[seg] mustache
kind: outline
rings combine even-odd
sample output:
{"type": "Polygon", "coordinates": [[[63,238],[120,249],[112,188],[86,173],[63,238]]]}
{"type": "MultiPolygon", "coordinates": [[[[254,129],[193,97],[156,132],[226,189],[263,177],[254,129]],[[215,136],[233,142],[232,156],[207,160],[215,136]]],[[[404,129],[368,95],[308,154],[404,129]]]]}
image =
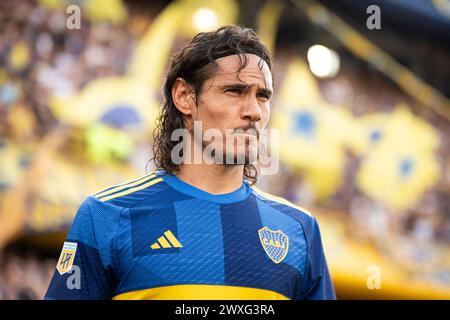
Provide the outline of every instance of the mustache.
{"type": "Polygon", "coordinates": [[[255,134],[258,139],[260,134],[258,128],[254,125],[247,125],[249,126],[235,128],[234,131],[236,133],[248,133],[255,134]]]}

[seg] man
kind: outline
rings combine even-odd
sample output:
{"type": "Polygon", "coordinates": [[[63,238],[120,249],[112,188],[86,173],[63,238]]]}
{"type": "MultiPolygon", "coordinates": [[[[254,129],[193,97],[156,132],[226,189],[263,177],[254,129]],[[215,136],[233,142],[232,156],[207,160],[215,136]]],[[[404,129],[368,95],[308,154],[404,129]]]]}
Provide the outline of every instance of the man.
{"type": "Polygon", "coordinates": [[[173,58],[164,87],[165,100],[158,123],[154,147],[155,164],[158,170],[140,179],[104,190],[91,196],[80,206],[63,248],[54,276],[46,295],[48,299],[336,299],[324,255],[317,220],[306,211],[281,198],[269,195],[252,186],[258,176],[251,160],[254,156],[260,131],[266,127],[270,114],[270,99],[273,89],[271,58],[267,50],[252,30],[228,25],[213,32],[199,34],[173,58]],[[180,142],[172,137],[174,130],[185,129],[188,139],[184,142],[194,148],[182,149],[181,164],[174,150],[180,142]],[[195,126],[200,123],[203,131],[214,129],[223,135],[213,140],[195,139],[195,126]],[[217,147],[211,155],[198,161],[191,161],[198,145],[203,152],[212,142],[217,147]],[[232,145],[224,142],[231,137],[232,145]]]}

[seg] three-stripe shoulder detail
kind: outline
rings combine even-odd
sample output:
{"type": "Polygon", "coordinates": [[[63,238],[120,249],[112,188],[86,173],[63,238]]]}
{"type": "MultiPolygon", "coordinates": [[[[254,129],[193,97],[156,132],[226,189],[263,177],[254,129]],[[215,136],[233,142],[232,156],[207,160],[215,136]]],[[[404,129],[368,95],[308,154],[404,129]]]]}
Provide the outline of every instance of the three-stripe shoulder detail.
{"type": "Polygon", "coordinates": [[[256,195],[267,200],[273,201],[291,207],[300,211],[311,217],[313,217],[312,216],[311,212],[306,209],[295,204],[281,197],[276,196],[268,193],[261,190],[255,186],[252,186],[252,189],[256,195]]]}
{"type": "Polygon", "coordinates": [[[92,195],[94,197],[103,202],[106,201],[123,196],[131,194],[138,191],[149,187],[163,181],[163,179],[159,177],[153,172],[140,178],[127,183],[117,185],[106,189],[96,193],[92,195]]]}

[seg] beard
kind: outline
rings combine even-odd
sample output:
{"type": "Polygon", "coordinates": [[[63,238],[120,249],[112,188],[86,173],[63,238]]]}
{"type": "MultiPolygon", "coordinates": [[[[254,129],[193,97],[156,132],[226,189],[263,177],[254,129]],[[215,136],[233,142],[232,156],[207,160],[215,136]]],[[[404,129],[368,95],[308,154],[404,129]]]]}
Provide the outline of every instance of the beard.
{"type": "Polygon", "coordinates": [[[226,143],[221,143],[225,148],[218,147],[215,141],[209,142],[202,142],[202,152],[209,149],[211,151],[202,154],[215,163],[218,163],[228,165],[245,165],[254,163],[258,158],[258,141],[257,137],[252,137],[244,136],[239,139],[233,139],[234,144],[230,145],[226,145],[226,143]]]}

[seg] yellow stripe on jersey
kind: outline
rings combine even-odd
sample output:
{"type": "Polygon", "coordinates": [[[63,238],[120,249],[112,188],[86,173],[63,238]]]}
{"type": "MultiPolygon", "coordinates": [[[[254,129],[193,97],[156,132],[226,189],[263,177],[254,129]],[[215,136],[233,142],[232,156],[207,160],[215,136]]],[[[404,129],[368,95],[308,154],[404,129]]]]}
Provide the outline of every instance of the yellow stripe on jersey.
{"type": "Polygon", "coordinates": [[[107,196],[98,199],[101,201],[106,201],[119,197],[133,193],[143,189],[149,187],[162,181],[164,180],[161,178],[157,178],[137,187],[133,188],[117,193],[107,196]]]}
{"type": "Polygon", "coordinates": [[[268,290],[256,288],[234,286],[216,285],[187,285],[183,284],[179,285],[166,286],[129,292],[117,295],[112,298],[114,300],[290,300],[286,297],[276,292],[268,290]]]}
{"type": "Polygon", "coordinates": [[[169,248],[173,247],[169,243],[164,236],[162,236],[158,238],[158,243],[164,248],[169,248]]]}
{"type": "Polygon", "coordinates": [[[129,187],[130,185],[133,186],[137,184],[142,183],[148,180],[153,177],[155,177],[155,173],[151,171],[151,173],[145,175],[137,179],[127,182],[115,185],[102,190],[92,194],[95,197],[102,197],[109,194],[122,190],[125,188],[129,187]]]}
{"type": "Polygon", "coordinates": [[[182,246],[181,244],[173,234],[170,230],[169,230],[164,233],[164,234],[172,245],[176,248],[181,248],[182,246]]]}
{"type": "Polygon", "coordinates": [[[182,248],[182,246],[180,242],[176,238],[170,230],[169,230],[165,232],[163,236],[159,237],[155,243],[151,245],[152,250],[153,249],[168,248],[182,248]]]}
{"type": "Polygon", "coordinates": [[[161,248],[159,244],[157,242],[151,245],[151,249],[160,249],[161,248]]]}
{"type": "Polygon", "coordinates": [[[255,186],[252,186],[252,189],[256,190],[254,191],[256,192],[262,196],[268,199],[279,203],[284,204],[291,207],[301,211],[312,217],[312,216],[311,212],[304,208],[294,204],[291,202],[281,197],[275,196],[265,192],[261,190],[255,186]]]}

